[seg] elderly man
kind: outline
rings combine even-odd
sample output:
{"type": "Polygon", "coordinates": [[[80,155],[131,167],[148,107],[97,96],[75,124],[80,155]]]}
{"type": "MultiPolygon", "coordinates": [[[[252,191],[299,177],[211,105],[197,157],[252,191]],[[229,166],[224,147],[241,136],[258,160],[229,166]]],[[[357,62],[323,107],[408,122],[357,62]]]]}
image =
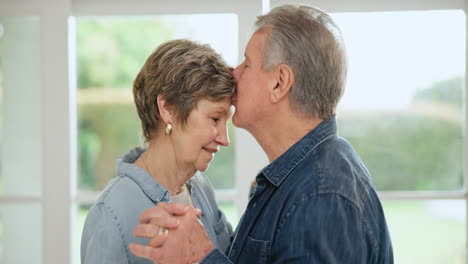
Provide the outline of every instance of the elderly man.
{"type": "Polygon", "coordinates": [[[338,136],[335,115],[336,106],[343,93],[346,74],[346,63],[345,52],[339,29],[327,14],[313,7],[284,5],[273,9],[266,15],[258,17],[256,30],[245,49],[245,60],[233,71],[238,87],[233,102],[236,110],[232,120],[235,125],[245,129],[253,135],[267,155],[271,163],[256,176],[257,184],[227,252],[214,248],[203,228],[197,220],[198,211],[175,204],[161,204],[142,213],[140,225],[135,228],[135,236],[150,238],[149,245],[131,245],[131,251],[135,254],[152,260],[156,263],[384,263],[393,263],[392,245],[383,210],[368,171],[359,157],[348,142],[338,136]],[[167,228],[169,232],[156,232],[160,227],[167,228]]]}

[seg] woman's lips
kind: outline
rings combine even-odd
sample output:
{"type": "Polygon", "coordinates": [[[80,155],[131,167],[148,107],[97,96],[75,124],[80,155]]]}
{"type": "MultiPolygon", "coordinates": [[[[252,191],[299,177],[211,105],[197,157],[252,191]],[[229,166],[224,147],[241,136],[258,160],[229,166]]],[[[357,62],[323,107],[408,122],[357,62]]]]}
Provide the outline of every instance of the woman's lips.
{"type": "Polygon", "coordinates": [[[204,151],[205,149],[206,151],[211,153],[214,154],[219,151],[218,150],[217,148],[209,148],[203,147],[204,151]]]}

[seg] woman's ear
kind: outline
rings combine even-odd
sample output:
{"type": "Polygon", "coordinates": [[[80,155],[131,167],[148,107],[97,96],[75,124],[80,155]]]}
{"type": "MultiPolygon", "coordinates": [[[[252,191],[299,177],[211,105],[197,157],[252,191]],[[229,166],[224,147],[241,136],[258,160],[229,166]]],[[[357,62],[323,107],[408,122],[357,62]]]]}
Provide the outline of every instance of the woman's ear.
{"type": "Polygon", "coordinates": [[[277,84],[276,85],[271,92],[271,96],[270,96],[272,103],[276,103],[280,101],[284,98],[287,97],[291,89],[294,82],[294,75],[293,71],[291,67],[285,64],[281,64],[276,67],[275,72],[274,72],[277,84]]]}
{"type": "Polygon", "coordinates": [[[166,103],[166,102],[159,94],[157,98],[157,103],[159,111],[161,118],[164,123],[172,123],[173,119],[173,116],[171,111],[166,103]]]}

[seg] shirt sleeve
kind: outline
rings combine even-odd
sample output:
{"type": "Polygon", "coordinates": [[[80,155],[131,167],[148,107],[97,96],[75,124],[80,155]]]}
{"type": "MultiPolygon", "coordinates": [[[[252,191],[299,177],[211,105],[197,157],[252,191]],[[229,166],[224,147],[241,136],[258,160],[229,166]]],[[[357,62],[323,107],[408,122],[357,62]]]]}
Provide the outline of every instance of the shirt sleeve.
{"type": "Polygon", "coordinates": [[[233,233],[232,228],[230,224],[227,220],[225,216],[222,211],[218,208],[218,218],[216,222],[214,227],[219,245],[219,249],[223,252],[227,252],[228,249],[231,243],[233,237],[233,233]]]}
{"type": "Polygon", "coordinates": [[[104,204],[100,203],[91,208],[88,214],[83,231],[81,243],[81,264],[104,264],[108,263],[119,264],[128,264],[128,256],[126,251],[126,247],[124,243],[116,220],[105,206],[104,204]]]}
{"type": "Polygon", "coordinates": [[[367,258],[368,238],[363,230],[365,229],[359,209],[352,202],[337,194],[324,194],[322,195],[313,195],[305,197],[296,203],[285,215],[278,228],[277,235],[271,251],[272,263],[369,263],[367,258]]]}
{"type": "Polygon", "coordinates": [[[230,262],[227,256],[218,249],[214,249],[199,263],[202,264],[232,264],[232,262],[230,262]]]}
{"type": "Polygon", "coordinates": [[[216,201],[214,189],[211,183],[207,177],[200,172],[197,178],[200,189],[203,193],[203,201],[206,205],[213,209],[213,213],[214,213],[212,222],[209,224],[212,224],[218,244],[218,246],[221,252],[226,252],[231,243],[233,232],[231,224],[227,220],[224,214],[220,209],[216,201]]]}

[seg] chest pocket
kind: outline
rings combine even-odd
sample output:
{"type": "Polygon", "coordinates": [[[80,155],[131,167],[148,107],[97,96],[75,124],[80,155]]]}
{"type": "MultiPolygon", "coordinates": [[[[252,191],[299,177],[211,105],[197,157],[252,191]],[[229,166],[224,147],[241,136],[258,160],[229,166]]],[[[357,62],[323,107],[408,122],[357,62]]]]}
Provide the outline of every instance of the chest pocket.
{"type": "Polygon", "coordinates": [[[258,264],[267,263],[270,257],[270,247],[271,249],[270,241],[260,240],[255,239],[248,236],[243,246],[239,259],[239,263],[254,263],[258,264]]]}

